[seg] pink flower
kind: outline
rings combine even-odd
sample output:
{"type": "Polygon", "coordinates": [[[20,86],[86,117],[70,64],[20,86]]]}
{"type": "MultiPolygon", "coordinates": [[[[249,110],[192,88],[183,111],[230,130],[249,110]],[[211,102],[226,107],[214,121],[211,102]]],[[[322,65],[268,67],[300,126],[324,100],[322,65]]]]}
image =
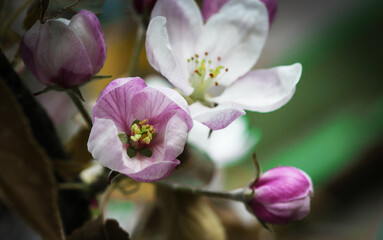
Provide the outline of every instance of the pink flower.
{"type": "Polygon", "coordinates": [[[305,217],[310,212],[310,200],[313,193],[313,187],[311,179],[305,172],[293,167],[278,167],[269,170],[262,174],[259,179],[254,182],[250,188],[254,191],[254,196],[248,203],[254,214],[261,220],[273,224],[285,224],[289,222],[299,220],[305,217]]]}
{"type": "Polygon", "coordinates": [[[102,92],[93,109],[93,125],[88,142],[88,149],[96,160],[108,168],[126,175],[135,180],[147,182],[159,180],[169,175],[180,162],[176,159],[183,151],[187,136],[193,124],[186,101],[174,90],[166,88],[148,88],[141,78],[122,78],[112,81],[102,92]]]}
{"type": "Polygon", "coordinates": [[[82,10],[70,20],[65,19],[59,19],[49,20],[43,24],[38,21],[26,32],[21,41],[20,52],[25,64],[32,72],[41,83],[48,86],[52,84],[60,85],[61,87],[68,88],[81,85],[87,81],[102,68],[106,57],[106,46],[100,24],[97,18],[92,12],[86,10],[82,10]]]}
{"type": "MultiPolygon", "coordinates": [[[[202,14],[205,21],[206,21],[213,15],[219,11],[222,6],[230,0],[204,0],[202,6],[202,14]]],[[[259,0],[264,3],[267,9],[269,18],[269,22],[270,24],[273,22],[277,8],[277,0],[259,0]]]]}
{"type": "Polygon", "coordinates": [[[200,11],[194,0],[158,0],[152,12],[152,19],[148,27],[146,43],[147,57],[151,65],[180,90],[188,101],[193,119],[198,121],[212,129],[216,130],[224,128],[241,115],[245,114],[245,110],[264,112],[274,111],[288,102],[294,94],[296,85],[301,75],[302,67],[299,63],[288,66],[284,66],[261,70],[251,71],[258,59],[266,39],[268,31],[268,14],[265,5],[257,0],[232,0],[223,5],[217,13],[211,16],[205,25],[200,11]]]}

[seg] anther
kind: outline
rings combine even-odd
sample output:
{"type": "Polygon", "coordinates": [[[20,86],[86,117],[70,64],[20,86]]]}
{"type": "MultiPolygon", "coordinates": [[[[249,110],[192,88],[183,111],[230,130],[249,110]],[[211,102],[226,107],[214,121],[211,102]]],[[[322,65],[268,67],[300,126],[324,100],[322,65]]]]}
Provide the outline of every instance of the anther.
{"type": "Polygon", "coordinates": [[[215,82],[215,86],[218,86],[218,82],[215,82]]]}
{"type": "Polygon", "coordinates": [[[209,55],[208,54],[208,52],[205,52],[205,56],[209,55]]]}
{"type": "Polygon", "coordinates": [[[191,57],[191,60],[194,60],[194,57],[191,57]]]}
{"type": "Polygon", "coordinates": [[[229,69],[227,68],[225,70],[227,73],[229,69]]]}
{"type": "Polygon", "coordinates": [[[195,57],[198,58],[200,56],[197,54],[195,54],[195,57]]]}
{"type": "Polygon", "coordinates": [[[209,76],[212,78],[214,78],[214,75],[211,73],[209,73],[209,76]]]}
{"type": "Polygon", "coordinates": [[[217,60],[220,61],[221,61],[221,57],[218,57],[217,60]]]}

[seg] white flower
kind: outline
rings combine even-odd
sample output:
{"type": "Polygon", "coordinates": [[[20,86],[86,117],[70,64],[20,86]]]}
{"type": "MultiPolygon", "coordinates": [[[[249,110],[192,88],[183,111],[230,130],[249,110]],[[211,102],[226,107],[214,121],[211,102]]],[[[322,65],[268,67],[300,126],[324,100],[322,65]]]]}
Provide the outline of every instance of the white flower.
{"type": "Polygon", "coordinates": [[[199,9],[194,0],[159,0],[152,12],[152,19],[148,27],[146,45],[147,57],[151,65],[171,82],[174,86],[180,90],[189,102],[193,119],[198,121],[212,129],[216,130],[224,128],[241,115],[245,114],[244,110],[267,112],[278,109],[290,100],[301,75],[302,68],[299,63],[288,66],[283,66],[270,69],[251,71],[258,59],[266,39],[268,31],[268,14],[265,5],[258,0],[232,0],[222,6],[219,12],[213,15],[204,23],[199,9]]]}

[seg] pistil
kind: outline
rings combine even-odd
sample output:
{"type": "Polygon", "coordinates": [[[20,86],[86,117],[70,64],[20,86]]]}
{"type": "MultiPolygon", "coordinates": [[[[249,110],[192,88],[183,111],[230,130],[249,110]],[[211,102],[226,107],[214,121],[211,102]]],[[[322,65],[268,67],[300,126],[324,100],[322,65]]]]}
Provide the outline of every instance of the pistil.
{"type": "Polygon", "coordinates": [[[227,72],[229,69],[224,67],[224,66],[219,64],[222,58],[219,56],[217,57],[215,62],[207,58],[208,52],[204,52],[204,58],[200,60],[198,53],[186,60],[189,64],[189,68],[191,72],[190,79],[191,84],[194,89],[193,93],[190,95],[190,99],[194,101],[199,101],[206,104],[205,96],[207,91],[210,87],[219,85],[219,80],[222,76],[223,72],[227,72]],[[210,66],[212,65],[216,65],[216,67],[210,66]]]}

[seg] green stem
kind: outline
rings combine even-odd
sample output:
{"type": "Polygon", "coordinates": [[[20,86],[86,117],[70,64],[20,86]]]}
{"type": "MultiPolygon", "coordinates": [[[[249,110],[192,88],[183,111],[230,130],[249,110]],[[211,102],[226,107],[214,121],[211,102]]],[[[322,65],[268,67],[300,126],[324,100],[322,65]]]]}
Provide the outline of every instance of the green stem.
{"type": "Polygon", "coordinates": [[[237,189],[230,191],[226,192],[222,191],[215,191],[199,188],[188,186],[181,185],[177,184],[173,184],[161,182],[156,182],[155,184],[173,189],[175,191],[190,193],[197,195],[211,197],[216,198],[220,198],[237,201],[244,202],[244,203],[248,202],[253,195],[253,192],[249,189],[237,189]]]}
{"type": "Polygon", "coordinates": [[[91,127],[92,129],[92,120],[89,114],[85,108],[82,102],[79,98],[72,90],[67,90],[69,91],[66,91],[68,95],[71,99],[75,105],[86,122],[90,129],[91,127]]]}
{"type": "Polygon", "coordinates": [[[146,32],[143,25],[141,24],[139,24],[137,31],[136,38],[132,54],[128,71],[128,77],[134,76],[132,75],[135,74],[135,73],[138,66],[139,59],[142,48],[145,41],[145,32],[146,32]]]}

